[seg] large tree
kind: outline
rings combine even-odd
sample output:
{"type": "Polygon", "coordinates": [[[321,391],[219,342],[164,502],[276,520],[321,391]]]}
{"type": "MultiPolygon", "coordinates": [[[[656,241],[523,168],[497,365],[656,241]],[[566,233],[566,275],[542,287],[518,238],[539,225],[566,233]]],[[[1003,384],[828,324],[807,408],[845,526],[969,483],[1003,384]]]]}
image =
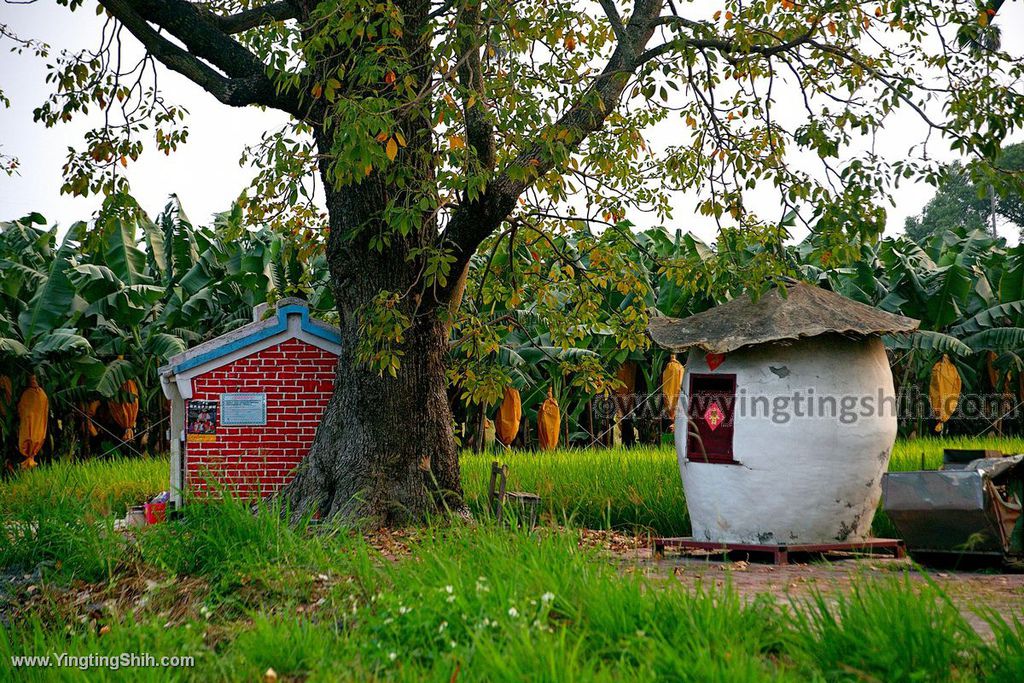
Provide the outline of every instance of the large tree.
{"type": "MultiPolygon", "coordinates": [[[[733,249],[757,244],[746,281],[760,281],[783,269],[786,226],[796,219],[820,234],[816,243],[832,261],[856,254],[856,241],[880,232],[886,219],[882,200],[899,179],[935,173],[924,141],[937,140],[984,160],[1022,120],[1021,67],[997,49],[977,58],[953,39],[960,27],[990,23],[1003,3],[904,0],[854,1],[723,0],[718,6],[677,0],[266,0],[99,0],[110,19],[97,52],[61,55],[53,69],[54,94],[36,116],[51,125],[93,107],[107,111],[104,121],[67,160],[66,192],[113,192],[124,188],[119,168],[137,157],[154,130],[157,148],[169,153],[185,139],[184,111],[165,100],[150,79],[157,63],[190,79],[228,107],[270,107],[290,114],[291,124],[253,143],[249,156],[257,170],[248,206],[251,218],[284,230],[319,229],[309,180],[318,175],[327,216],[322,230],[343,337],[335,390],[310,453],[286,493],[297,515],[312,511],[387,524],[420,517],[439,504],[464,510],[445,374],[450,324],[461,299],[471,258],[518,229],[557,230],[559,222],[618,224],[627,211],[649,210],[666,219],[676,190],[702,214],[713,218],[733,249]],[[900,107],[914,112],[921,124],[921,144],[894,160],[876,152],[873,142],[888,114],[900,107]],[[129,64],[119,42],[129,32],[146,50],[142,62],[129,64]]],[[[714,280],[686,271],[696,288],[714,280]]],[[[73,9],[84,0],[61,0],[73,9]]]]}
{"type": "Polygon", "coordinates": [[[936,235],[941,235],[961,227],[971,230],[987,230],[991,205],[989,198],[983,194],[979,195],[978,189],[971,180],[960,163],[954,162],[945,169],[934,196],[927,202],[919,216],[911,216],[906,219],[904,229],[908,236],[918,243],[923,244],[936,235]]]}
{"type": "Polygon", "coordinates": [[[928,202],[919,216],[907,217],[904,228],[910,238],[922,244],[935,236],[959,228],[990,230],[994,213],[996,217],[1012,223],[1019,230],[1024,231],[1024,192],[1010,183],[1001,183],[1002,193],[996,194],[989,175],[984,174],[984,170],[1008,177],[1019,176],[1024,170],[1024,143],[1017,143],[1000,150],[992,165],[978,166],[975,171],[982,171],[979,181],[974,179],[961,162],[953,162],[943,168],[938,180],[937,192],[928,202]]]}

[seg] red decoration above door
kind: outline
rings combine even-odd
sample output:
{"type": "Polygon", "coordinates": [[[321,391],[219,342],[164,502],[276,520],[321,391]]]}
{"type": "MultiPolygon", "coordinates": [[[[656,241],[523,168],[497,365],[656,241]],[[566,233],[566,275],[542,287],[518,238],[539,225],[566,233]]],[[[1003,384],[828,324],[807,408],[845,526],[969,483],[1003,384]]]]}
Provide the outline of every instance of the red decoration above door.
{"type": "Polygon", "coordinates": [[[724,362],[725,358],[725,354],[715,353],[708,353],[705,357],[708,366],[710,370],[714,370],[718,367],[724,362]]]}

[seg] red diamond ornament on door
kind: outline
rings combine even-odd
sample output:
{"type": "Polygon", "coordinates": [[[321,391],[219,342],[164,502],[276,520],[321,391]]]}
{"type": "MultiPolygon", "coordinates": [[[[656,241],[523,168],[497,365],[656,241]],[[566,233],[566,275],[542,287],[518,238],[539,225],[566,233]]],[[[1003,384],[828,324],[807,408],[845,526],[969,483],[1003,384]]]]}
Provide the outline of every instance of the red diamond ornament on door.
{"type": "Polygon", "coordinates": [[[725,415],[717,401],[714,401],[706,410],[703,417],[709,428],[713,431],[717,429],[724,421],[725,415]]]}

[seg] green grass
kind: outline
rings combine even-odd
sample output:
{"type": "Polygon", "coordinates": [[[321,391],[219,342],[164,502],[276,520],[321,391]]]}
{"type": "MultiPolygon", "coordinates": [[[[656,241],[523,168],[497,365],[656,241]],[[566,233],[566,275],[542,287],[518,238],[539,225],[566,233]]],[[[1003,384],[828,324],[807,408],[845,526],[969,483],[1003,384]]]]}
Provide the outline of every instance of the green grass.
{"type": "Polygon", "coordinates": [[[168,464],[166,458],[128,459],[117,458],[79,462],[56,462],[22,473],[0,486],[0,566],[33,568],[41,565],[67,580],[76,579],[91,581],[112,577],[125,551],[125,538],[113,529],[114,518],[123,516],[128,505],[144,501],[167,486],[168,464]]]}
{"type": "MultiPolygon", "coordinates": [[[[271,667],[285,680],[508,681],[775,681],[842,680],[931,681],[1019,680],[1024,673],[1019,623],[988,616],[997,637],[991,643],[981,640],[936,586],[902,577],[864,578],[849,596],[816,595],[800,601],[770,594],[743,600],[730,586],[687,589],[672,578],[647,577],[580,548],[575,532],[544,531],[528,534],[495,527],[487,520],[471,526],[427,528],[405,538],[412,551],[396,560],[379,555],[361,535],[289,528],[272,507],[251,515],[245,505],[229,500],[195,507],[183,521],[167,523],[127,538],[112,576],[92,582],[88,602],[76,599],[84,585],[42,581],[42,596],[18,595],[20,611],[0,633],[0,673],[14,655],[57,653],[188,655],[196,658],[193,668],[89,671],[89,680],[257,680],[271,667]]],[[[28,681],[62,680],[78,672],[54,669],[25,669],[10,677],[28,681]]]]}
{"type": "MultiPolygon", "coordinates": [[[[191,506],[184,519],[126,534],[116,533],[102,513],[127,485],[116,478],[132,471],[129,462],[87,463],[79,477],[71,466],[39,469],[0,487],[1,508],[0,571],[37,572],[42,576],[0,588],[0,613],[11,621],[0,629],[0,680],[50,681],[77,677],[102,680],[257,680],[271,667],[285,680],[512,681],[614,680],[749,681],[858,680],[915,681],[1024,680],[1024,625],[983,612],[996,637],[983,642],[937,585],[890,574],[856,577],[852,592],[788,599],[783,593],[742,598],[730,586],[687,589],[673,578],[650,576],[581,548],[578,532],[543,528],[531,534],[496,527],[484,513],[470,526],[434,526],[389,538],[409,545],[409,553],[381,556],[369,538],[343,530],[288,526],[272,503],[253,514],[247,505],[230,499],[191,506]],[[116,654],[192,655],[195,668],[92,670],[26,669],[8,675],[10,656],[56,652],[116,654]]],[[[675,462],[668,451],[593,452],[511,455],[512,471],[526,489],[536,482],[553,510],[574,508],[573,520],[669,519],[670,507],[682,504],[675,462]],[[635,487],[636,501],[614,504],[612,490],[635,487]]],[[[490,455],[466,456],[466,488],[478,501],[490,455]]],[[[159,485],[166,473],[166,462],[144,462],[143,480],[159,485]]]]}

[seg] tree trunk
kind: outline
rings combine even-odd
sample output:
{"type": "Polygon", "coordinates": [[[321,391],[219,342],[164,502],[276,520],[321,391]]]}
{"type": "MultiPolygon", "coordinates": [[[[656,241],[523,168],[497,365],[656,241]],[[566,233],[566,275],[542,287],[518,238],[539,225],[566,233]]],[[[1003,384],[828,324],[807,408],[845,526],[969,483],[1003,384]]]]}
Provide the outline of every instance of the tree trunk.
{"type": "Polygon", "coordinates": [[[338,363],[334,389],[310,451],[284,493],[294,520],[309,512],[375,527],[400,525],[421,520],[436,510],[447,510],[465,516],[457,451],[452,430],[452,417],[446,398],[445,358],[447,353],[447,335],[444,323],[433,314],[415,322],[403,346],[407,351],[396,377],[381,374],[354,360],[355,332],[350,326],[343,326],[342,353],[338,363]]]}

